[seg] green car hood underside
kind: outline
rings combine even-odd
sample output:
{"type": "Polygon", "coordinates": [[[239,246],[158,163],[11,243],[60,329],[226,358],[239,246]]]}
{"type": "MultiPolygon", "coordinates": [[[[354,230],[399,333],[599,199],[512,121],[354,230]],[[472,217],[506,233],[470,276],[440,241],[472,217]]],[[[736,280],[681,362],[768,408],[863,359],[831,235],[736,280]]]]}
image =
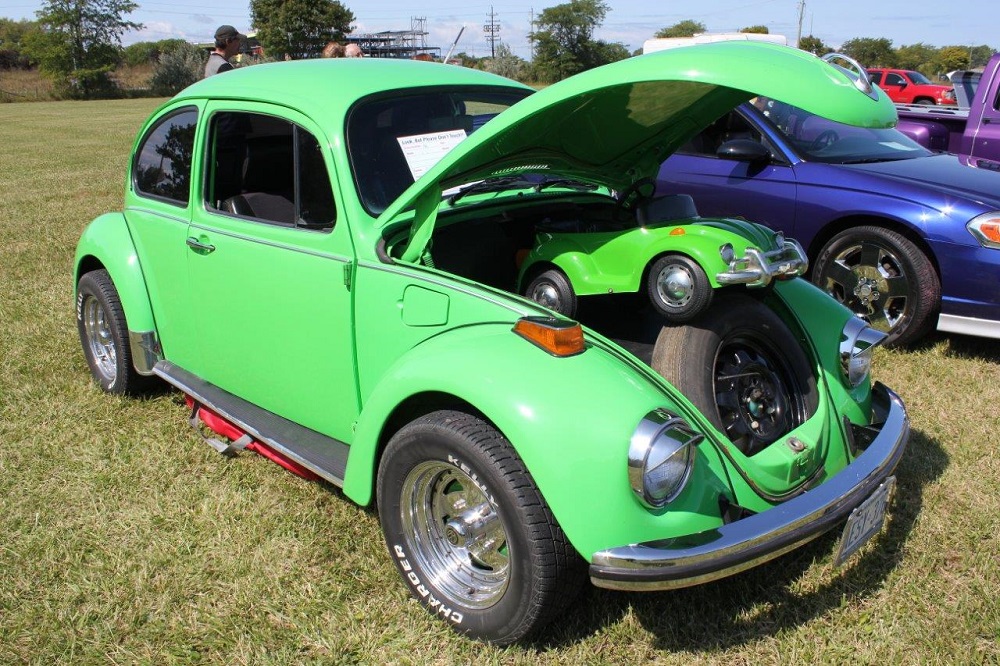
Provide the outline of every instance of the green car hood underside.
{"type": "MultiPolygon", "coordinates": [[[[443,189],[493,176],[546,171],[620,190],[641,178],[654,176],[661,162],[708,124],[737,105],[759,94],[776,98],[837,121],[858,126],[883,128],[893,126],[898,118],[892,102],[876,87],[870,97],[855,86],[855,80],[845,71],[799,49],[770,44],[747,42],[727,42],[674,49],[632,58],[579,74],[549,87],[516,104],[463,141],[388,207],[378,219],[379,228],[392,223],[401,212],[417,207],[417,225],[431,227],[443,189]]],[[[413,245],[430,236],[426,227],[412,234],[413,245]]]]}

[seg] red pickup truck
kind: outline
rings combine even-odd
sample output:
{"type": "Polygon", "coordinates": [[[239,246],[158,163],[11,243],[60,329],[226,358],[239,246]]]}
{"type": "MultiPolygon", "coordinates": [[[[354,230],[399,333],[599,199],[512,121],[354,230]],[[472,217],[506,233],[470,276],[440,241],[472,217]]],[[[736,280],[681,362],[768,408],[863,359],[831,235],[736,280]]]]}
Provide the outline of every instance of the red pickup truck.
{"type": "Polygon", "coordinates": [[[965,108],[932,108],[925,106],[897,105],[899,120],[897,129],[927,148],[956,153],[970,166],[1000,171],[1000,52],[992,56],[981,75],[977,76],[972,73],[957,73],[951,77],[957,90],[961,91],[965,108]]]}
{"type": "Polygon", "coordinates": [[[905,104],[938,105],[953,105],[957,104],[955,92],[952,87],[932,83],[928,78],[919,72],[908,70],[880,68],[868,68],[868,73],[874,83],[884,90],[893,102],[905,104]]]}

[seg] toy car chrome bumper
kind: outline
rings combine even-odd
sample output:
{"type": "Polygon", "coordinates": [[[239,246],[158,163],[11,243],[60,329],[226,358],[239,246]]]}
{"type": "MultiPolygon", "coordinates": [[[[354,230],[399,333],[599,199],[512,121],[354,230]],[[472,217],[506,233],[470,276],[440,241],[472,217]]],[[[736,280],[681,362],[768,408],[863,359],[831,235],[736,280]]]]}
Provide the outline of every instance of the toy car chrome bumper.
{"type": "Polygon", "coordinates": [[[659,590],[686,587],[732,575],[777,557],[823,534],[843,521],[889,477],[901,458],[909,436],[909,421],[904,405],[896,394],[881,384],[873,386],[873,404],[882,421],[881,425],[871,426],[879,432],[863,452],[848,466],[820,485],[784,503],[763,512],[714,529],[688,536],[612,548],[594,553],[590,567],[591,582],[598,587],[625,590],[659,590]]]}
{"type": "Polygon", "coordinates": [[[803,275],[808,267],[808,259],[801,245],[792,239],[782,241],[780,249],[765,252],[753,247],[748,248],[742,257],[736,258],[733,254],[731,245],[724,246],[721,250],[723,258],[729,265],[729,271],[719,273],[715,276],[719,283],[724,285],[745,284],[750,287],[764,287],[774,278],[791,278],[803,275]]]}

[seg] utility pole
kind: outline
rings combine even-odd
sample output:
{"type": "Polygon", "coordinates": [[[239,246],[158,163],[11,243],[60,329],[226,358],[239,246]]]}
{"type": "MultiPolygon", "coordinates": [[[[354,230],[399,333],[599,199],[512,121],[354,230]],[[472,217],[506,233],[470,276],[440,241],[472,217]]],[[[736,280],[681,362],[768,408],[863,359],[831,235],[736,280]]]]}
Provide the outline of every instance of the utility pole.
{"type": "Polygon", "coordinates": [[[798,31],[796,43],[796,47],[798,47],[801,41],[802,33],[802,26],[804,15],[805,4],[805,0],[800,0],[799,7],[798,27],[798,31]]]}
{"type": "Polygon", "coordinates": [[[535,22],[534,18],[533,7],[531,7],[529,11],[529,44],[531,60],[534,60],[535,54],[535,41],[534,37],[535,27],[535,22]]]}
{"type": "Polygon", "coordinates": [[[499,36],[501,27],[499,23],[496,21],[497,17],[493,10],[493,6],[491,5],[488,23],[484,24],[483,28],[486,41],[490,44],[491,52],[491,57],[495,57],[495,44],[501,40],[499,36]]]}

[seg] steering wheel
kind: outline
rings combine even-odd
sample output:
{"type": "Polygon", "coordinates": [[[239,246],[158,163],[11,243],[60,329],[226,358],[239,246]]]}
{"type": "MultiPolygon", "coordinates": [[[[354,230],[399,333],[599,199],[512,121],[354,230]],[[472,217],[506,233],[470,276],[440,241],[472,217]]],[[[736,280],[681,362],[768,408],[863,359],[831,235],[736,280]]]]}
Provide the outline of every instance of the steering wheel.
{"type": "Polygon", "coordinates": [[[623,190],[619,195],[617,199],[617,206],[619,210],[633,210],[638,203],[644,199],[651,197],[655,193],[656,187],[656,182],[654,178],[650,177],[645,177],[634,182],[623,190]],[[641,191],[645,188],[649,188],[648,194],[641,191]]]}
{"type": "Polygon", "coordinates": [[[831,145],[839,140],[839,136],[837,132],[831,128],[822,132],[814,139],[810,145],[810,150],[816,151],[821,150],[831,145]]]}

